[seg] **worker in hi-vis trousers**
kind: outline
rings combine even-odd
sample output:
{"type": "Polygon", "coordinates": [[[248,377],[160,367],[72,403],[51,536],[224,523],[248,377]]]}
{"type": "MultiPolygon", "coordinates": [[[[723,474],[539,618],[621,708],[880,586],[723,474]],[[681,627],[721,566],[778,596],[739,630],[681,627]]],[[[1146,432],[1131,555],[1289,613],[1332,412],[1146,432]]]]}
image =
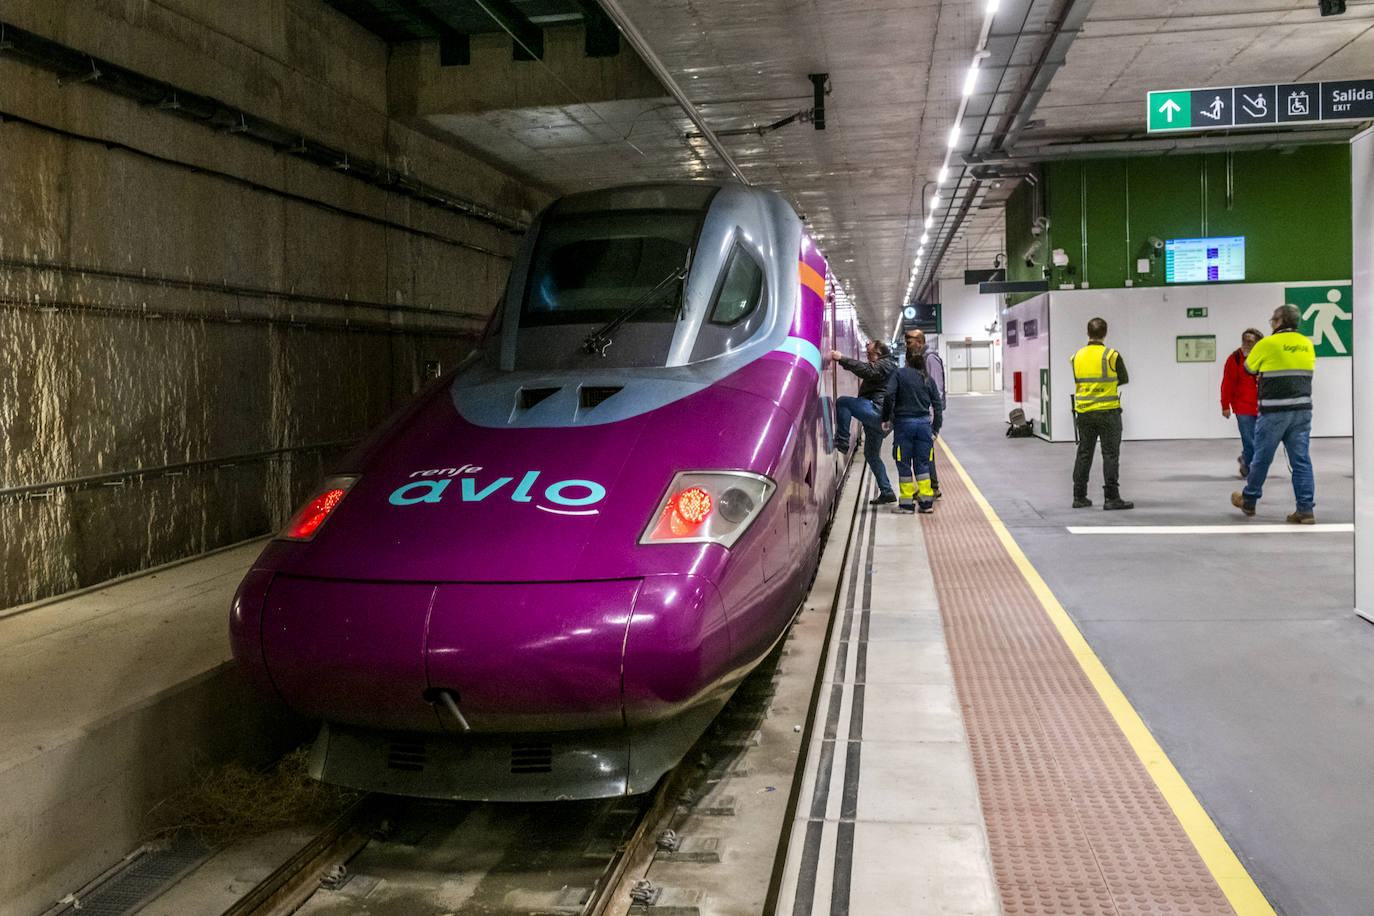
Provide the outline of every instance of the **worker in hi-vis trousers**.
{"type": "Polygon", "coordinates": [[[1074,409],[1078,443],[1073,475],[1073,508],[1091,507],[1092,503],[1087,494],[1088,479],[1097,443],[1100,438],[1103,463],[1104,491],[1104,510],[1132,509],[1134,504],[1121,498],[1119,490],[1119,454],[1122,431],[1122,413],[1118,387],[1129,381],[1124,361],[1118,352],[1105,346],[1107,323],[1098,316],[1087,322],[1088,343],[1073,355],[1072,364],[1075,382],[1074,409]]]}
{"type": "Polygon", "coordinates": [[[916,512],[918,502],[921,513],[933,513],[934,495],[930,480],[930,461],[933,450],[934,435],[941,427],[943,414],[940,396],[935,384],[925,370],[924,361],[919,353],[913,356],[909,353],[905,364],[888,378],[883,407],[883,427],[894,431],[893,455],[898,469],[899,494],[897,512],[916,512]]]}

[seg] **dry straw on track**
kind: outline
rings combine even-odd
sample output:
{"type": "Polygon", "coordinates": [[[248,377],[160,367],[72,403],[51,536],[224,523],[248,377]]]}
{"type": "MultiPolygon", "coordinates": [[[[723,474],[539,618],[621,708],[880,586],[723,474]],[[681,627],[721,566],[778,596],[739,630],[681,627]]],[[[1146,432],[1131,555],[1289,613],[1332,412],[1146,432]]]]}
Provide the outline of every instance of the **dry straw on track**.
{"type": "Polygon", "coordinates": [[[303,824],[320,823],[331,819],[361,794],[321,783],[307,776],[306,750],[302,748],[287,754],[271,770],[258,772],[234,762],[205,774],[148,812],[152,828],[157,837],[165,837],[183,830],[192,830],[208,845],[219,846],[277,829],[303,824]]]}

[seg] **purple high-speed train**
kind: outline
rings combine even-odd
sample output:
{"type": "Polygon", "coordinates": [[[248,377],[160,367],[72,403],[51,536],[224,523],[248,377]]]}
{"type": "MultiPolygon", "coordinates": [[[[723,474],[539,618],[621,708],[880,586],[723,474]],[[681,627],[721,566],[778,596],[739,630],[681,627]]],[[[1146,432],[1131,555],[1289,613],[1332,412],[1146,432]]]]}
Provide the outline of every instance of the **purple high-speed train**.
{"type": "Polygon", "coordinates": [[[541,213],[515,257],[507,290],[477,351],[355,451],[260,556],[239,588],[231,612],[232,650],[254,684],[325,723],[311,756],[311,774],[328,782],[403,795],[488,800],[591,798],[645,792],[692,746],[744,676],[779,642],[805,595],[848,457],[833,450],[833,399],[854,390],[854,377],[831,366],[830,349],[860,356],[859,332],[827,297],[826,263],[788,204],[775,193],[720,183],[676,183],[618,188],[566,196],[541,213]]]}

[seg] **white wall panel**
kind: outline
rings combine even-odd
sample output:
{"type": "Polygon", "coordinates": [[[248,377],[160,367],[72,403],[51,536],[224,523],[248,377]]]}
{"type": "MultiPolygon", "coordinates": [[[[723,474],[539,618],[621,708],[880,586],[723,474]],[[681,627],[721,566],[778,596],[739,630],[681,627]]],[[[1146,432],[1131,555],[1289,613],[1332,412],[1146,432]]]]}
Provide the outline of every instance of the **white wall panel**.
{"type": "MultiPolygon", "coordinates": [[[[1241,332],[1249,326],[1268,332],[1268,316],[1285,301],[1286,288],[1323,285],[1327,282],[1205,285],[1159,288],[1056,291],[1014,307],[1013,312],[1047,299],[1049,319],[1040,325],[1050,324],[1052,436],[1055,441],[1073,439],[1071,400],[1073,385],[1069,357],[1087,341],[1086,322],[1097,315],[1109,322],[1108,345],[1122,352],[1132,382],[1123,388],[1123,434],[1125,439],[1238,438],[1235,421],[1221,416],[1219,393],[1225,358],[1239,345],[1241,332]],[[1176,338],[1180,335],[1216,335],[1216,361],[1208,363],[1177,363],[1176,338]],[[1207,308],[1206,318],[1187,318],[1189,308],[1207,308]]],[[[1314,383],[1313,436],[1347,436],[1351,434],[1351,357],[1319,358],[1314,383]]],[[[1023,334],[1019,346],[1008,350],[1007,367],[1012,370],[1014,353],[1027,345],[1023,334]]],[[[1018,367],[1039,350],[1034,346],[1014,359],[1018,367]]],[[[1349,283],[1347,278],[1333,278],[1332,284],[1349,283]]],[[[1029,418],[1031,405],[1022,404],[1029,418]]]]}
{"type": "MultiPolygon", "coordinates": [[[[1002,360],[1002,323],[999,317],[1001,296],[978,294],[976,285],[968,286],[960,284],[953,280],[946,280],[941,282],[942,308],[942,332],[940,340],[942,356],[949,363],[947,347],[949,341],[962,341],[967,338],[974,341],[994,340],[993,360],[995,366],[1002,360]],[[997,320],[997,328],[991,332],[985,330],[997,320]]],[[[1001,388],[1001,371],[994,371],[994,384],[1001,388]]]]}
{"type": "MultiPolygon", "coordinates": [[[[1037,433],[1041,433],[1040,369],[1049,368],[1058,351],[1052,351],[1049,316],[1049,294],[1042,294],[1008,309],[1003,318],[1003,334],[1008,335],[1007,329],[1015,322],[1018,345],[1003,347],[1004,372],[1003,399],[1007,411],[1019,406],[1023,409],[1037,433]],[[1014,398],[1013,376],[1018,370],[1023,375],[1023,399],[1018,403],[1014,398]],[[1037,324],[1037,337],[1026,338],[1025,327],[1027,320],[1037,324]]],[[[1059,421],[1051,415],[1050,435],[1060,432],[1059,421]]],[[[1059,438],[1073,438],[1072,427],[1065,427],[1059,438]]],[[[1009,341],[1009,336],[1004,336],[1004,340],[1009,341]]]]}
{"type": "Polygon", "coordinates": [[[1374,131],[1365,131],[1351,142],[1352,173],[1353,273],[1356,318],[1353,325],[1354,351],[1362,357],[1353,368],[1354,470],[1355,526],[1355,607],[1363,616],[1374,621],[1374,366],[1368,357],[1374,350],[1374,320],[1370,319],[1371,292],[1374,288],[1374,131]]]}

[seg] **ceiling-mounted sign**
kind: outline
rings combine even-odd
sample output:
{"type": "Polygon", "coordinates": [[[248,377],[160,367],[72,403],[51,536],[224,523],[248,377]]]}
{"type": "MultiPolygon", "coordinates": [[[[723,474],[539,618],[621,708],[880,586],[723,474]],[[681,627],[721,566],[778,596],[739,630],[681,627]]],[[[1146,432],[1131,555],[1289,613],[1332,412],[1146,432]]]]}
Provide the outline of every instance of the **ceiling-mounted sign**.
{"type": "Polygon", "coordinates": [[[903,313],[902,329],[903,333],[918,329],[928,333],[941,333],[941,307],[939,303],[913,303],[904,308],[903,313]]]}
{"type": "Polygon", "coordinates": [[[1369,120],[1374,118],[1374,79],[1221,87],[1148,92],[1147,97],[1147,132],[1187,131],[1369,120]]]}

